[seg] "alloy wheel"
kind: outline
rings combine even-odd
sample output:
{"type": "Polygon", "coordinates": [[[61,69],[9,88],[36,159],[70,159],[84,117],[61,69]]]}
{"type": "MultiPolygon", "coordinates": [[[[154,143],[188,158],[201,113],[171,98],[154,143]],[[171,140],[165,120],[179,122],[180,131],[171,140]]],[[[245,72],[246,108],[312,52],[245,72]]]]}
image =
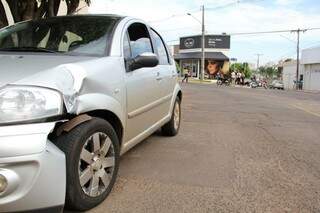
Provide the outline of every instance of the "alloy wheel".
{"type": "Polygon", "coordinates": [[[107,189],[111,181],[113,175],[115,163],[115,153],[113,145],[111,139],[104,133],[100,132],[96,132],[87,139],[83,147],[80,155],[79,166],[79,178],[81,187],[85,194],[91,197],[96,197],[104,193],[107,189]]]}
{"type": "Polygon", "coordinates": [[[174,126],[175,130],[178,130],[180,123],[180,106],[179,102],[176,102],[174,110],[174,126]]]}

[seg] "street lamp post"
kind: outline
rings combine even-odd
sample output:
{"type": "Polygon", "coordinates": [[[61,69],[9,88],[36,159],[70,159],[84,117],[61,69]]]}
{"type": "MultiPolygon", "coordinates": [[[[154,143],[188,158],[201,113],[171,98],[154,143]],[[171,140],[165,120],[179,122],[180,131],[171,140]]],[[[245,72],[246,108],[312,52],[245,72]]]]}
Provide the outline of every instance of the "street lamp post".
{"type": "Polygon", "coordinates": [[[259,70],[260,62],[260,56],[263,56],[263,54],[258,54],[260,53],[256,54],[257,56],[257,68],[256,66],[257,72],[259,70]]]}
{"type": "Polygon", "coordinates": [[[204,17],[204,4],[202,7],[202,56],[201,71],[201,79],[199,80],[203,81],[204,80],[204,76],[205,62],[205,27],[204,20],[205,22],[204,17]]]}
{"type": "Polygon", "coordinates": [[[294,33],[296,32],[297,34],[297,57],[296,61],[297,59],[296,70],[296,88],[298,91],[300,83],[299,80],[299,76],[300,60],[300,55],[299,57],[300,51],[300,33],[303,32],[303,33],[307,31],[307,29],[300,29],[300,28],[296,30],[291,31],[294,33]]]}
{"type": "Polygon", "coordinates": [[[200,80],[203,81],[204,79],[205,62],[205,34],[204,13],[205,12],[204,5],[201,6],[202,14],[202,21],[200,21],[190,13],[187,13],[187,15],[191,16],[193,18],[202,25],[201,48],[201,66],[200,80]]]}

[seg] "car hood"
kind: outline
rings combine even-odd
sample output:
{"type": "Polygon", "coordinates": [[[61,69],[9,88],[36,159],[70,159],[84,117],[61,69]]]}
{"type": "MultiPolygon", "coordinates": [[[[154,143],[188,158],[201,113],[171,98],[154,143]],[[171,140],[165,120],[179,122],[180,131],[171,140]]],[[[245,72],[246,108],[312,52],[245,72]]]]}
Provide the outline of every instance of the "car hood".
{"type": "Polygon", "coordinates": [[[62,65],[67,64],[79,62],[92,59],[92,57],[86,57],[58,55],[43,55],[45,54],[39,55],[21,55],[13,54],[15,55],[0,54],[0,62],[1,66],[0,71],[0,87],[1,87],[7,84],[15,84],[15,83],[39,73],[54,69],[62,65]]]}

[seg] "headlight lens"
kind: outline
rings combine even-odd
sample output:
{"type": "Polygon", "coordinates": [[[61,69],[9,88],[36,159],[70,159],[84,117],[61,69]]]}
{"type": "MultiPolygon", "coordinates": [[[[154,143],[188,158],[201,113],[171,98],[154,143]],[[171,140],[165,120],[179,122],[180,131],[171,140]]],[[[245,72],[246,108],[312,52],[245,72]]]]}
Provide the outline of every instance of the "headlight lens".
{"type": "Polygon", "coordinates": [[[54,90],[40,87],[26,86],[8,86],[0,90],[0,123],[22,122],[25,121],[46,118],[61,115],[63,110],[63,101],[60,93],[54,90]]]}
{"type": "Polygon", "coordinates": [[[7,179],[2,175],[0,173],[0,193],[4,192],[6,189],[8,185],[7,179]]]}

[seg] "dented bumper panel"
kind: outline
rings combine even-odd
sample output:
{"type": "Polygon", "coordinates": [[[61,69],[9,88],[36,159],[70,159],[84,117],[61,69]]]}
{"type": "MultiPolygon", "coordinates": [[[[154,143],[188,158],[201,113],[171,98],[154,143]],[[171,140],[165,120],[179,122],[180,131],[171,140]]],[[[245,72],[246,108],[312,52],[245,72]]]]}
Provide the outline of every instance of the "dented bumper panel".
{"type": "Polygon", "coordinates": [[[0,212],[13,212],[47,208],[64,205],[66,182],[66,178],[65,155],[48,139],[48,135],[54,127],[55,123],[44,123],[42,124],[35,124],[23,125],[0,127],[0,174],[7,180],[7,186],[4,191],[0,193],[0,212]]]}

